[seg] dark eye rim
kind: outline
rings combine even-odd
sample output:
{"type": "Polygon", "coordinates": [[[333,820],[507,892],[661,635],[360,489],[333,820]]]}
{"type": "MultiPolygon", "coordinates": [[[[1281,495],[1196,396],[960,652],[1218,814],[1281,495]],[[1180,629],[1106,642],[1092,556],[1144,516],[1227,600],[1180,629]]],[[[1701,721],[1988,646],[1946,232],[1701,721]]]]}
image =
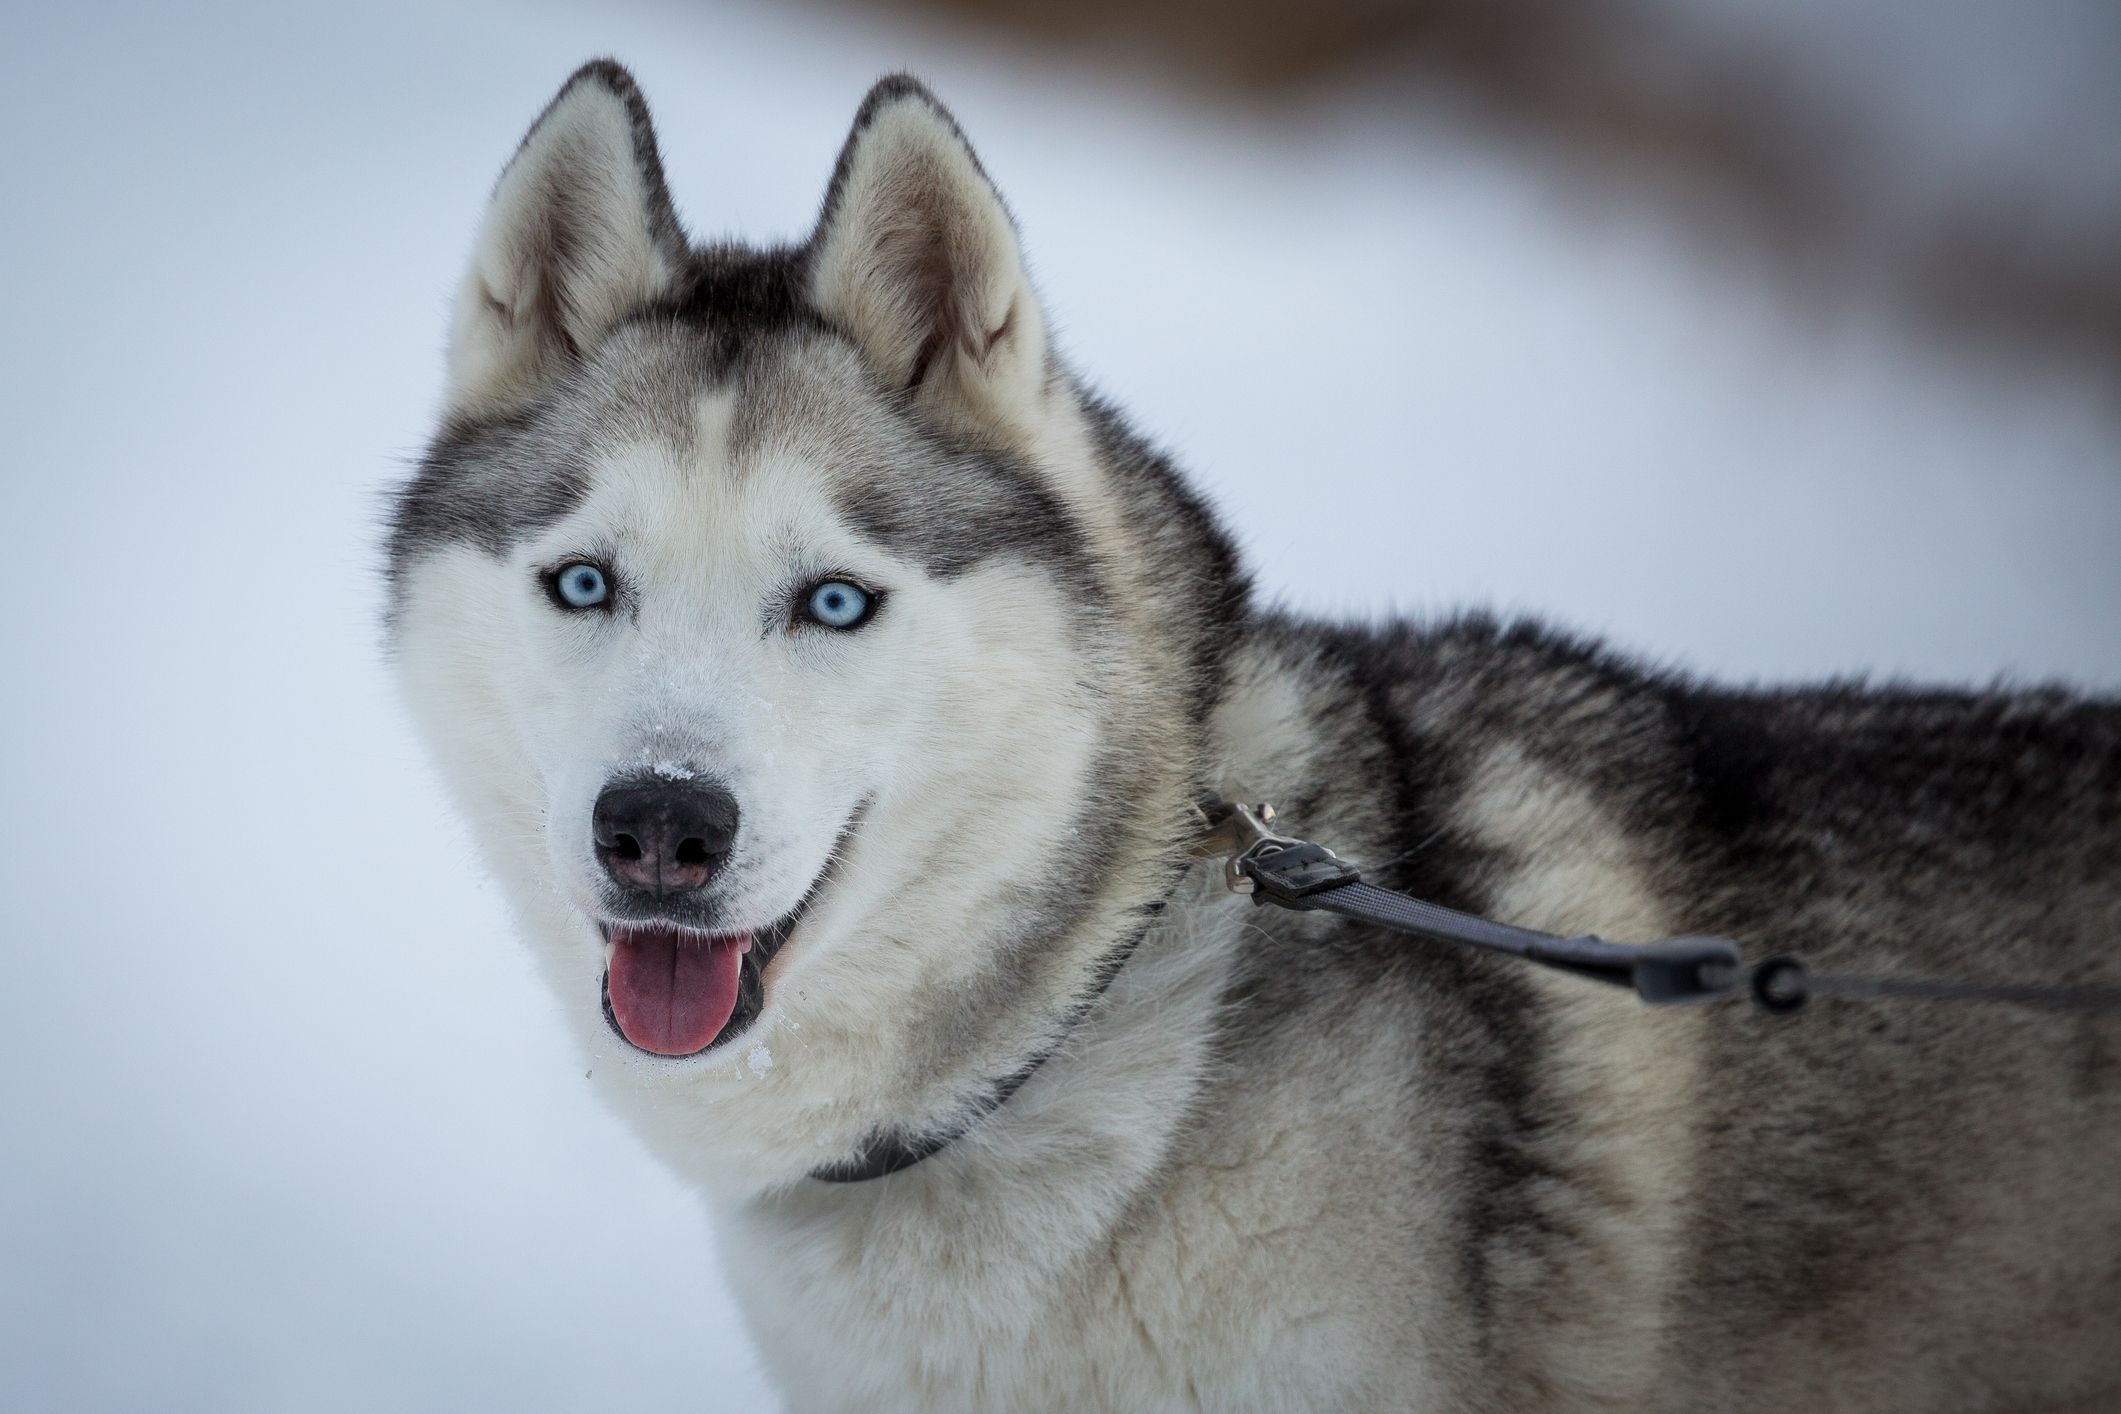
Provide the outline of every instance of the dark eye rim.
{"type": "Polygon", "coordinates": [[[549,601],[562,612],[572,615],[613,612],[619,595],[619,583],[617,577],[608,565],[589,555],[572,555],[540,570],[538,576],[549,601]],[[577,605],[567,600],[561,590],[560,581],[569,571],[585,566],[595,570],[602,576],[605,587],[604,599],[592,605],[577,605]]]}
{"type": "Polygon", "coordinates": [[[887,597],[887,592],[850,573],[836,572],[818,576],[804,583],[793,597],[791,631],[811,627],[837,633],[855,632],[874,620],[887,597]],[[854,621],[844,624],[828,624],[810,612],[810,602],[819,590],[834,583],[850,585],[863,593],[866,599],[864,610],[854,621]]]}

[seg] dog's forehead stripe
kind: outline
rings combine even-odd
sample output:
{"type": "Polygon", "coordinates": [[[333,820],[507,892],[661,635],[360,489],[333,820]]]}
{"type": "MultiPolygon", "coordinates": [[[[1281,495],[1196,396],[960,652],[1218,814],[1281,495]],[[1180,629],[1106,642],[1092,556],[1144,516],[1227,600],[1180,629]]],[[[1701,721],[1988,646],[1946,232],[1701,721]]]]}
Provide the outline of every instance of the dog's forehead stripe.
{"type": "Polygon", "coordinates": [[[956,578],[986,560],[1005,553],[1036,560],[1058,570],[1070,587],[1094,597],[1098,586],[1081,528],[1056,493],[1030,468],[1005,456],[952,439],[912,416],[901,397],[881,388],[850,345],[830,333],[795,333],[741,370],[731,447],[739,463],[770,449],[822,473],[839,510],[859,533],[942,578],[956,578]]]}

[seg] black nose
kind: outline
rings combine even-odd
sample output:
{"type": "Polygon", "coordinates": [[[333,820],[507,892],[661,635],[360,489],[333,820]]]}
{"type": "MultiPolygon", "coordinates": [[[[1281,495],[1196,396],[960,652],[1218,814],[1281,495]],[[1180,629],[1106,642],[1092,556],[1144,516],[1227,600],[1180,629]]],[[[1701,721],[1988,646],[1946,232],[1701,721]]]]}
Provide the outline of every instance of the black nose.
{"type": "Polygon", "coordinates": [[[612,879],[624,888],[659,896],[677,895],[702,888],[730,854],[738,827],[738,803],[726,789],[708,783],[651,781],[613,783],[600,794],[593,811],[593,833],[597,856],[612,879]]]}

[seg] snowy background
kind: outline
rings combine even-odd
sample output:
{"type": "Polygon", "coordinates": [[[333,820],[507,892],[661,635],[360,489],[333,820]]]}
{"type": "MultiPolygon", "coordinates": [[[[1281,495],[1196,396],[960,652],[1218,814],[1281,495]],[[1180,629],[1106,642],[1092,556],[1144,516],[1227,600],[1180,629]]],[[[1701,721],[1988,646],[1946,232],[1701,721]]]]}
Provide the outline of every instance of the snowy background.
{"type": "MultiPolygon", "coordinates": [[[[879,72],[913,65],[953,104],[1012,203],[1065,348],[1184,458],[1239,529],[1272,592],[1324,611],[1527,606],[1655,657],[1733,680],[1850,672],[2121,684],[2121,407],[2114,367],[2006,336],[1941,342],[1860,291],[1794,293],[1776,261],[1617,178],[1595,185],[1435,92],[1342,84],[1269,115],[1160,88],[1121,63],[1053,59],[867,12],[726,4],[217,3],[11,6],[0,16],[5,614],[0,617],[0,896],[11,924],[0,996],[0,1406],[10,1410],[755,1409],[771,1407],[697,1205],[598,1107],[410,737],[377,654],[376,535],[384,494],[422,442],[436,395],[445,308],[489,184],[532,116],[578,61],[608,51],[633,64],[656,109],[678,203],[694,233],[778,238],[805,231],[854,104],[879,72]]],[[[2020,53],[1873,176],[1890,206],[1895,170],[1930,180],[1964,155],[2072,169],[2048,138],[2007,121],[2047,72],[2020,53]]],[[[1716,22],[1762,24],[1761,7],[1722,0],[1716,22]]],[[[2073,134],[2105,162],[2119,131],[2073,134]]]]}

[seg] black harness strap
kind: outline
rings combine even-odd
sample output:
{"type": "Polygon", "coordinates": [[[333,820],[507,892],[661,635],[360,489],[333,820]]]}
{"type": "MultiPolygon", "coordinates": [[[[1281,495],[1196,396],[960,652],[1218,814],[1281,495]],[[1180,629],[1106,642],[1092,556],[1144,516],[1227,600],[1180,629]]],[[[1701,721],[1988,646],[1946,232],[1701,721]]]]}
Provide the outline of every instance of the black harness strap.
{"type": "Polygon", "coordinates": [[[1145,937],[1156,916],[1161,914],[1169,898],[1169,893],[1142,908],[1143,924],[1098,965],[1094,985],[1076,1004],[1065,1022],[1063,1035],[1012,1074],[993,1084],[989,1093],[958,1126],[914,1139],[896,1130],[872,1135],[853,1158],[816,1169],[809,1176],[824,1182],[847,1183],[883,1177],[910,1167],[944,1148],[1003,1106],[1066,1041],[1068,1033],[1102,998],[1145,937]]]}
{"type": "Polygon", "coordinates": [[[1006,1103],[1055,1051],[1049,1049],[994,1086],[987,1097],[957,1127],[912,1139],[895,1130],[871,1138],[854,1158],[814,1170],[809,1177],[832,1183],[852,1183],[883,1177],[906,1169],[942,1150],[1006,1103]]]}

